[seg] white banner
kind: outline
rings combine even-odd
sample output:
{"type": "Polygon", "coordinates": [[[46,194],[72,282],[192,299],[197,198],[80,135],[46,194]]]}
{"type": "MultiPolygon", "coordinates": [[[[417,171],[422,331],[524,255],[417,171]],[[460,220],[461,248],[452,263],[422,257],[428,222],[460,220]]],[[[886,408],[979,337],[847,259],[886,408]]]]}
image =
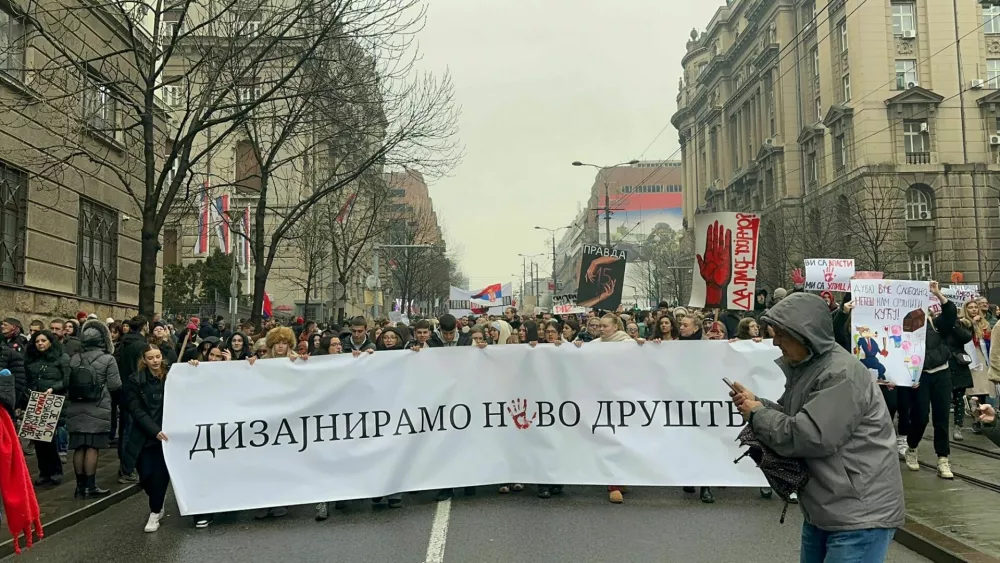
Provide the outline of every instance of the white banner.
{"type": "Polygon", "coordinates": [[[850,290],[850,283],[855,274],[855,263],[853,259],[832,259],[822,258],[820,259],[808,259],[804,260],[806,282],[804,286],[804,290],[817,291],[829,291],[846,292],[850,290]]]}
{"type": "Polygon", "coordinates": [[[457,317],[486,313],[490,315],[499,316],[503,314],[504,310],[508,307],[517,305],[513,297],[512,285],[508,283],[503,285],[498,284],[474,291],[454,287],[450,287],[449,304],[449,313],[457,317]]]}
{"type": "Polygon", "coordinates": [[[56,433],[58,421],[65,402],[65,397],[58,395],[48,395],[32,390],[28,404],[23,414],[18,434],[20,438],[45,442],[51,442],[56,433]]]}
{"type": "Polygon", "coordinates": [[[925,354],[927,312],[932,304],[928,281],[873,280],[852,280],[851,289],[854,306],[851,317],[853,351],[878,381],[908,387],[919,381],[925,354]]]}
{"type": "Polygon", "coordinates": [[[695,240],[696,262],[694,270],[690,303],[692,307],[750,311],[754,308],[755,283],[757,271],[758,241],[760,218],[757,214],[739,213],[713,213],[695,215],[695,240]]]}
{"type": "Polygon", "coordinates": [[[164,451],[181,514],[211,513],[383,496],[391,493],[511,482],[643,486],[766,486],[763,476],[752,462],[732,463],[741,453],[735,440],[743,420],[731,403],[722,376],[742,382],[761,396],[777,399],[784,389],[785,377],[774,363],[779,351],[768,343],[691,342],[586,344],[582,346],[507,346],[379,352],[357,358],[346,355],[312,357],[303,363],[282,359],[242,362],[174,364],[166,381],[163,430],[169,438],[164,451]]]}

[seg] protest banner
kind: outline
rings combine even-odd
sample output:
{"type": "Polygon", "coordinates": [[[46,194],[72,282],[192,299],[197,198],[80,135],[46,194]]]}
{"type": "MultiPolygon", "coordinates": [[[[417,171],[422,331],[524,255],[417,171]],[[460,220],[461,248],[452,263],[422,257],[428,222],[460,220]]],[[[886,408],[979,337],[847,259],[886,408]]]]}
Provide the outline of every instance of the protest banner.
{"type": "Polygon", "coordinates": [[[552,314],[557,315],[563,315],[582,314],[588,311],[587,307],[582,307],[577,304],[577,294],[554,295],[553,301],[552,314]]]}
{"type": "MultiPolygon", "coordinates": [[[[954,301],[959,309],[964,303],[979,297],[978,285],[953,285],[946,287],[941,287],[942,294],[949,299],[954,301]]],[[[939,313],[941,310],[940,302],[936,295],[931,295],[931,301],[930,310],[935,313],[939,313]]]]}
{"type": "Polygon", "coordinates": [[[65,396],[48,394],[32,391],[27,406],[23,412],[20,428],[18,434],[20,438],[44,442],[51,442],[56,433],[59,417],[65,403],[65,396]]]}
{"type": "Polygon", "coordinates": [[[760,219],[759,215],[744,213],[713,213],[695,215],[695,245],[697,266],[694,270],[690,303],[692,307],[749,311],[753,309],[756,278],[760,219]]]}
{"type": "Polygon", "coordinates": [[[624,285],[627,254],[625,250],[601,245],[584,245],[582,250],[578,289],[577,290],[577,303],[580,307],[607,310],[616,310],[621,303],[624,285]]]}
{"type": "Polygon", "coordinates": [[[853,259],[833,259],[822,258],[818,259],[804,259],[805,272],[806,270],[804,289],[811,291],[828,291],[847,292],[850,288],[850,282],[855,273],[855,264],[853,259]]]}
{"type": "Polygon", "coordinates": [[[189,515],[385,496],[389,493],[514,482],[595,485],[624,482],[637,486],[767,486],[754,463],[732,463],[742,453],[736,440],[744,421],[729,399],[722,373],[764,397],[781,397],[786,378],[774,362],[780,352],[769,343],[698,341],[636,344],[631,342],[576,346],[507,346],[439,348],[420,352],[390,351],[355,358],[345,355],[311,357],[308,361],[204,362],[197,366],[175,363],[166,379],[163,430],[170,440],[162,445],[180,512],[189,515]]]}
{"type": "Polygon", "coordinates": [[[853,279],[884,279],[884,273],[879,271],[856,271],[854,274],[853,279]]]}
{"type": "Polygon", "coordinates": [[[851,317],[853,351],[880,383],[908,387],[919,381],[925,355],[927,312],[931,304],[931,296],[928,281],[878,280],[855,280],[850,283],[854,307],[851,317]]]}

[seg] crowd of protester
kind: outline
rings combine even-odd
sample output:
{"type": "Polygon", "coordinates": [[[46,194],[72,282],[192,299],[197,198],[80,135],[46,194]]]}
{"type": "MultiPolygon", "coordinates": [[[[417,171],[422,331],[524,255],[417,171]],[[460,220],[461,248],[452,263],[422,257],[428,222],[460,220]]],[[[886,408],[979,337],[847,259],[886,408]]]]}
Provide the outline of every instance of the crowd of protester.
{"type": "MultiPolygon", "coordinates": [[[[746,313],[700,310],[661,303],[651,310],[590,311],[581,315],[522,314],[510,306],[500,315],[441,316],[436,319],[419,318],[406,323],[356,317],[342,324],[322,324],[299,318],[285,327],[269,319],[258,330],[247,321],[230,328],[224,320],[175,317],[173,322],[136,316],[123,322],[80,313],[76,319],[31,322],[26,332],[18,319],[6,318],[0,325],[0,370],[9,370],[14,380],[13,396],[0,401],[15,420],[34,391],[68,396],[55,441],[27,443],[24,453],[37,459],[36,488],[60,485],[70,464],[76,479],[76,498],[85,499],[105,496],[111,491],[95,481],[99,458],[113,448],[117,452],[119,484],[139,483],[149,498],[150,515],[144,530],[154,533],[159,527],[169,480],[161,444],[169,439],[161,430],[165,378],[172,364],[182,361],[194,366],[204,362],[289,358],[292,362],[329,354],[372,354],[377,352],[460,346],[541,345],[588,345],[594,342],[713,340],[725,341],[775,339],[788,341],[789,328],[780,326],[767,313],[791,293],[779,288],[770,295],[764,290],[757,291],[754,310],[746,313]]],[[[968,431],[985,434],[1000,443],[1000,432],[994,431],[996,386],[1000,379],[1000,351],[993,353],[989,341],[997,326],[997,308],[980,298],[958,305],[948,300],[932,281],[931,289],[942,305],[928,323],[926,359],[918,384],[909,389],[878,381],[885,408],[896,423],[895,445],[907,468],[917,471],[919,446],[929,420],[934,428],[933,446],[940,478],[953,479],[949,461],[949,439],[962,440],[967,411],[975,415],[968,431]],[[979,357],[968,357],[972,348],[979,357]]],[[[837,303],[832,294],[824,292],[830,344],[858,357],[852,337],[850,293],[837,303]]],[[[533,484],[539,498],[546,499],[563,494],[562,484],[533,484]]],[[[404,499],[400,493],[371,500],[376,507],[401,508],[404,499]]],[[[715,499],[710,487],[684,487],[684,493],[698,493],[702,502],[713,503],[715,499]]],[[[609,502],[622,503],[627,486],[610,484],[607,489],[609,502]]],[[[500,495],[524,491],[526,483],[505,483],[495,489],[500,495]]],[[[260,510],[258,519],[287,515],[286,506],[260,510]]],[[[757,402],[734,390],[734,396],[754,410],[775,404],[757,402]]],[[[329,518],[329,502],[316,506],[316,521],[329,518]]],[[[814,340],[804,356],[827,354],[814,340]]],[[[208,527],[212,515],[195,516],[195,527],[208,527]]],[[[438,501],[453,497],[453,490],[437,491],[438,501]]],[[[465,487],[463,495],[476,495],[477,487],[465,487]]],[[[763,488],[759,496],[771,499],[772,490],[763,488]]],[[[333,509],[345,508],[345,501],[335,501],[333,509]]],[[[803,330],[818,330],[813,323],[803,330]]]]}

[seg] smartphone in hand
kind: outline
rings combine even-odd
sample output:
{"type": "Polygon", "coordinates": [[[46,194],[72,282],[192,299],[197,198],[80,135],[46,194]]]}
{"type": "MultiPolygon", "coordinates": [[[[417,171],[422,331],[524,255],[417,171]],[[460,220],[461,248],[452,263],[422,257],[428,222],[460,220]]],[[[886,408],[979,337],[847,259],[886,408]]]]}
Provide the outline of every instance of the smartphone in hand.
{"type": "Polygon", "coordinates": [[[734,392],[738,392],[735,387],[733,382],[727,378],[723,377],[725,378],[722,378],[724,383],[734,392]]]}

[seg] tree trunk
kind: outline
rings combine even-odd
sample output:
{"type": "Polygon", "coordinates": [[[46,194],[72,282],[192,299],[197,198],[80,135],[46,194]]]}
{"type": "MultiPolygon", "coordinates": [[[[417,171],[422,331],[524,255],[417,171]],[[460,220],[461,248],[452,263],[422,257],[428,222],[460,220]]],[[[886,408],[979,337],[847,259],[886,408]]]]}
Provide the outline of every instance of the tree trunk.
{"type": "Polygon", "coordinates": [[[141,233],[141,252],[139,278],[139,292],[138,307],[139,313],[151,319],[155,311],[156,302],[155,302],[157,282],[156,277],[157,257],[160,247],[156,233],[155,222],[155,210],[144,209],[141,233]]]}
{"type": "Polygon", "coordinates": [[[302,318],[309,321],[309,309],[312,284],[314,275],[313,258],[311,257],[307,257],[307,265],[306,274],[307,276],[305,288],[305,295],[302,318]]]}
{"type": "MultiPolygon", "coordinates": [[[[346,314],[347,295],[346,288],[349,280],[343,274],[337,280],[339,290],[336,299],[336,317],[338,324],[344,325],[346,314]]],[[[377,300],[377,295],[374,296],[377,300]]]]}

